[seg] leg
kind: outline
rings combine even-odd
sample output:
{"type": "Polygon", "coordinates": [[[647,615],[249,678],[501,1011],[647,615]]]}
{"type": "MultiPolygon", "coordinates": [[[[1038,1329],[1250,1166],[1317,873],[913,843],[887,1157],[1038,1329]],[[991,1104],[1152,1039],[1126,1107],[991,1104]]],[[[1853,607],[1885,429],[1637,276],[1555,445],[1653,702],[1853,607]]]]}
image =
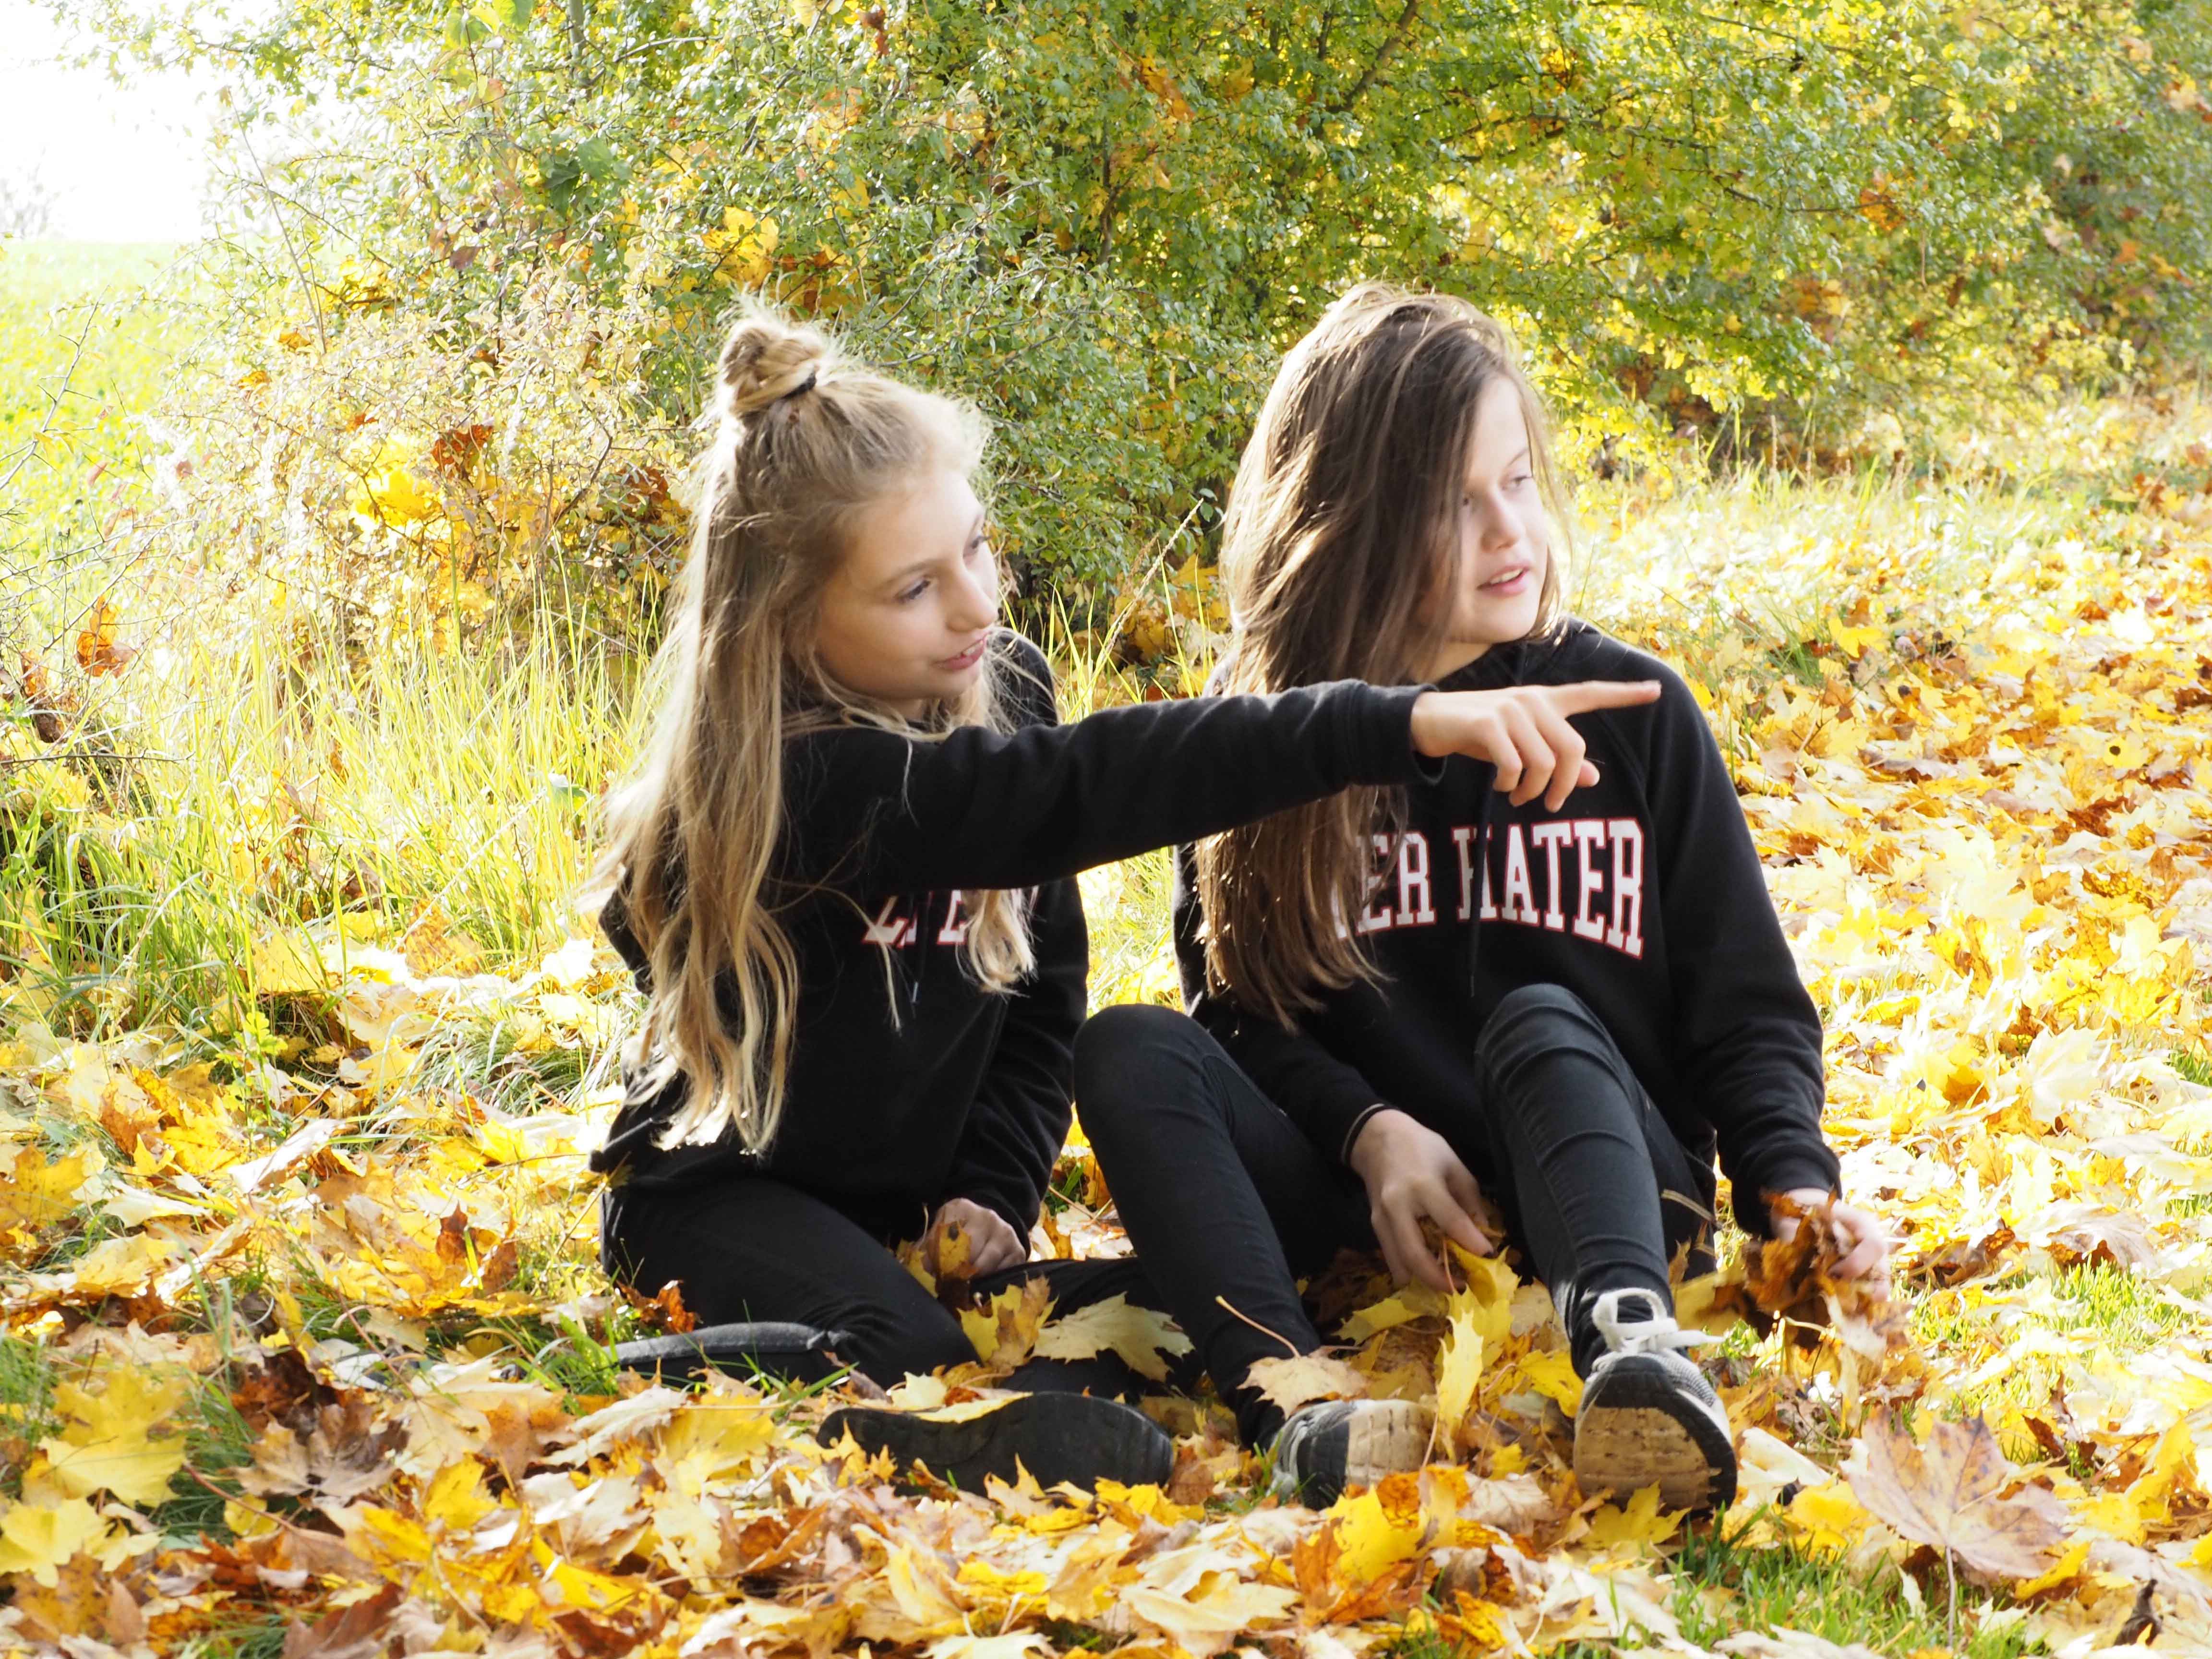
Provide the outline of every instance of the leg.
{"type": "Polygon", "coordinates": [[[1668,1264],[1674,1251],[1697,1237],[1708,1220],[1692,1206],[1700,1187],[1687,1154],[1659,1116],[1602,1022],[1574,994],[1554,985],[1524,986],[1502,1000],[1477,1042],[1475,1057],[1492,1165],[1504,1176],[1501,1198],[1516,1235],[1527,1246],[1537,1274],[1550,1287],[1571,1339],[1577,1372],[1586,1376],[1605,1344],[1591,1317],[1598,1298],[1607,1291],[1640,1288],[1654,1291],[1672,1310],[1668,1264]]]}
{"type": "Polygon", "coordinates": [[[650,1295],[671,1279],[680,1280],[686,1304],[705,1325],[753,1321],[787,1322],[845,1333],[850,1341],[838,1355],[881,1385],[895,1385],[906,1375],[974,1359],[974,1351],[956,1318],[931,1297],[881,1243],[829,1204],[782,1182],[762,1177],[741,1177],[686,1190],[619,1190],[609,1195],[602,1253],[610,1273],[650,1295]]]}
{"type": "Polygon", "coordinates": [[[1735,1492],[1736,1473],[1729,1423],[1712,1386],[1680,1350],[1686,1344],[1671,1314],[1669,1208],[1686,1239],[1689,1212],[1662,1197],[1701,1191],[1687,1155],[1660,1120],[1605,1027],[1577,997],[1556,985],[1524,987],[1503,1000],[1477,1044],[1476,1068],[1510,1216],[1559,1309],[1585,1388],[1576,1425],[1575,1474],[1585,1495],[1620,1497],[1655,1484],[1668,1508],[1725,1508],[1735,1492]]]}
{"type": "Polygon", "coordinates": [[[1079,1031],[1074,1051],[1078,1109],[1144,1268],[1236,1414],[1247,1444],[1264,1444],[1281,1423],[1280,1413],[1241,1384],[1253,1361],[1311,1352],[1323,1346],[1297,1296],[1295,1275],[1322,1267],[1340,1244],[1370,1240],[1364,1192],[1356,1177],[1334,1165],[1255,1086],[1201,1026],[1170,1009],[1130,1006],[1102,1010],[1079,1031]]]}

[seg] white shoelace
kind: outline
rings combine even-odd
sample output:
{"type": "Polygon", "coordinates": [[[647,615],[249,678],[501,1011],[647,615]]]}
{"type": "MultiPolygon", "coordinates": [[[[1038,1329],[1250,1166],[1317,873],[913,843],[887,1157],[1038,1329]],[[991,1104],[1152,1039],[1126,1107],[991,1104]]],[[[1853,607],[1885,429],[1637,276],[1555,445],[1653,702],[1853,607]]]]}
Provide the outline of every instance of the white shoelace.
{"type": "Polygon", "coordinates": [[[1682,1329],[1656,1293],[1639,1287],[1602,1292],[1593,1310],[1593,1321],[1606,1342],[1609,1353],[1602,1358],[1655,1352],[1678,1352],[1705,1344],[1715,1340],[1708,1332],[1682,1329]],[[1647,1310],[1642,1318],[1623,1318],[1622,1304],[1626,1297],[1637,1297],[1647,1310]]]}

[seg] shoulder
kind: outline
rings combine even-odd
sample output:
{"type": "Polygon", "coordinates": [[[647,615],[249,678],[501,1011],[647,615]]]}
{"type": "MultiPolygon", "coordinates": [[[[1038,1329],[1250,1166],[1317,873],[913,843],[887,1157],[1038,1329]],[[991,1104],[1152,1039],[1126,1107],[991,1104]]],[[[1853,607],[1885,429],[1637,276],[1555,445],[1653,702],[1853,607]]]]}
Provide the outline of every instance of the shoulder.
{"type": "Polygon", "coordinates": [[[999,695],[1013,726],[1058,725],[1059,718],[1053,673],[1049,661],[1039,646],[1013,629],[996,629],[991,642],[990,657],[999,695]]]}

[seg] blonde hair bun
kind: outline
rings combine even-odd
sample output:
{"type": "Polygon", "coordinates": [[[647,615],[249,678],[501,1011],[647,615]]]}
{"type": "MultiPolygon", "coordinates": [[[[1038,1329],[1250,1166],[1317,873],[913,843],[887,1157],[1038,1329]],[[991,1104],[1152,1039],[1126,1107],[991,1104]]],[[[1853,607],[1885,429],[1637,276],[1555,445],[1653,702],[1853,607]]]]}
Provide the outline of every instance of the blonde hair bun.
{"type": "Polygon", "coordinates": [[[750,416],[803,389],[835,360],[835,349],[824,336],[810,326],[792,323],[763,311],[742,319],[729,332],[720,357],[718,378],[720,407],[726,418],[737,419],[750,416]]]}

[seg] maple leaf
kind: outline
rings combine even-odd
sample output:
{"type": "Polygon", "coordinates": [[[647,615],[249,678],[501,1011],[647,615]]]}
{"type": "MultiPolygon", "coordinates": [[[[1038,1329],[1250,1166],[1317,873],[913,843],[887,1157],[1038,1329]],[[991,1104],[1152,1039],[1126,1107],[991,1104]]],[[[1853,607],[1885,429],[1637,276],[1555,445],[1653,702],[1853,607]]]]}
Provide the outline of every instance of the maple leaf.
{"type": "MultiPolygon", "coordinates": [[[[1321,1533],[1330,1537],[1326,1550],[1328,1581],[1335,1586],[1355,1588],[1365,1585],[1425,1548],[1431,1533],[1431,1517],[1418,1475],[1407,1473],[1388,1474],[1372,1488],[1341,1498],[1325,1512],[1321,1533]]],[[[1309,1589],[1309,1601],[1316,1600],[1309,1589]]]]}
{"type": "Polygon", "coordinates": [[[157,1377],[138,1368],[106,1363],[82,1382],[60,1382],[54,1390],[55,1402],[66,1424],[59,1436],[40,1443],[45,1465],[26,1478],[70,1498],[83,1498],[102,1489],[132,1504],[152,1505],[167,1498],[172,1477],[184,1466],[185,1436],[155,1432],[183,1406],[191,1386],[181,1375],[157,1377]]]}
{"type": "Polygon", "coordinates": [[[1317,1352],[1292,1358],[1261,1359],[1253,1363],[1247,1370],[1246,1384],[1286,1413],[1319,1400],[1361,1398],[1368,1393],[1368,1378],[1346,1362],[1317,1352]]]}
{"type": "Polygon", "coordinates": [[[918,1264],[924,1284],[938,1295],[964,1294],[965,1285],[975,1276],[972,1233],[958,1218],[939,1214],[919,1243],[918,1264]]]}
{"type": "Polygon", "coordinates": [[[302,1495],[313,1501],[347,1503],[389,1481],[392,1459],[405,1444],[409,1432],[404,1422],[384,1419],[373,1399],[359,1391],[341,1390],[335,1402],[318,1407],[309,1431],[303,1438],[285,1423],[273,1422],[255,1443],[253,1463],[237,1475],[245,1490],[262,1495],[302,1495]]]}
{"type": "Polygon", "coordinates": [[[19,1578],[14,1588],[11,1607],[20,1622],[19,1633],[40,1635],[66,1650],[64,1638],[97,1638],[111,1650],[143,1641],[147,1631],[144,1613],[129,1586],[94,1557],[79,1553],[58,1570],[52,1588],[19,1578]]]}
{"type": "Polygon", "coordinates": [[[1043,1323],[1053,1306],[1048,1281],[1039,1275],[1005,1287],[980,1309],[963,1310],[958,1317],[979,1358],[1000,1371],[1010,1370],[1024,1362],[1034,1351],[1043,1323]]]}
{"type": "Polygon", "coordinates": [[[1984,1420],[1978,1415],[1964,1423],[1932,1422],[1924,1442],[1917,1441],[1892,1418],[1870,1425],[1844,1470],[1853,1492],[1866,1507],[1905,1537],[1944,1552],[1976,1576],[1987,1581],[2033,1579],[2050,1570],[2053,1552],[2069,1532],[2064,1507],[2048,1488],[2033,1483],[2002,1496],[2021,1472],[2006,1458],[1984,1420]]]}
{"type": "Polygon", "coordinates": [[[14,1503],[0,1512],[0,1574],[24,1573],[48,1589],[57,1587],[58,1571],[82,1552],[93,1555],[111,1565],[119,1558],[114,1547],[126,1536],[119,1522],[110,1521],[82,1497],[54,1502],[27,1501],[14,1503]]]}
{"type": "Polygon", "coordinates": [[[1589,1519],[1588,1537],[1600,1547],[1628,1547],[1644,1549],[1670,1539],[1680,1528],[1686,1510],[1662,1510],[1658,1487],[1655,1485],[1638,1490],[1625,1506],[1602,1505],[1589,1519]]]}
{"type": "Polygon", "coordinates": [[[39,1146],[0,1148],[0,1156],[10,1152],[15,1155],[4,1188],[0,1188],[0,1227],[45,1225],[63,1219],[74,1212],[78,1192],[99,1170],[98,1154],[88,1148],[76,1150],[49,1161],[39,1146]]]}
{"type": "Polygon", "coordinates": [[[1191,1353],[1194,1345],[1167,1315],[1128,1303],[1126,1295],[1120,1294],[1048,1322],[1040,1331],[1032,1350],[1036,1358],[1065,1360],[1091,1358],[1103,1350],[1115,1352],[1138,1373],[1155,1382],[1165,1381],[1170,1372],[1165,1357],[1191,1353]]]}
{"type": "Polygon", "coordinates": [[[1444,1296],[1422,1285],[1415,1284],[1404,1287],[1382,1300],[1357,1310],[1340,1327],[1338,1334],[1346,1343],[1362,1342],[1376,1334],[1445,1311],[1444,1296]]]}
{"type": "Polygon", "coordinates": [[[347,1606],[311,1625],[294,1624],[287,1628],[280,1659],[381,1659],[386,1650],[389,1626],[404,1593],[398,1583],[386,1583],[368,1597],[347,1606]]]}
{"type": "Polygon", "coordinates": [[[1121,1592],[1121,1604],[1132,1615],[1162,1632],[1194,1659],[1205,1659],[1227,1648],[1244,1630],[1285,1622],[1299,1593],[1269,1583],[1244,1583],[1226,1572],[1206,1575],[1192,1595],[1181,1595],[1146,1583],[1134,1583],[1121,1592]]]}
{"type": "Polygon", "coordinates": [[[1446,1439],[1454,1441],[1474,1401],[1485,1359],[1486,1341],[1477,1327],[1478,1312],[1470,1297],[1455,1295],[1448,1333],[1438,1355],[1436,1379],[1437,1411],[1446,1439]]]}

